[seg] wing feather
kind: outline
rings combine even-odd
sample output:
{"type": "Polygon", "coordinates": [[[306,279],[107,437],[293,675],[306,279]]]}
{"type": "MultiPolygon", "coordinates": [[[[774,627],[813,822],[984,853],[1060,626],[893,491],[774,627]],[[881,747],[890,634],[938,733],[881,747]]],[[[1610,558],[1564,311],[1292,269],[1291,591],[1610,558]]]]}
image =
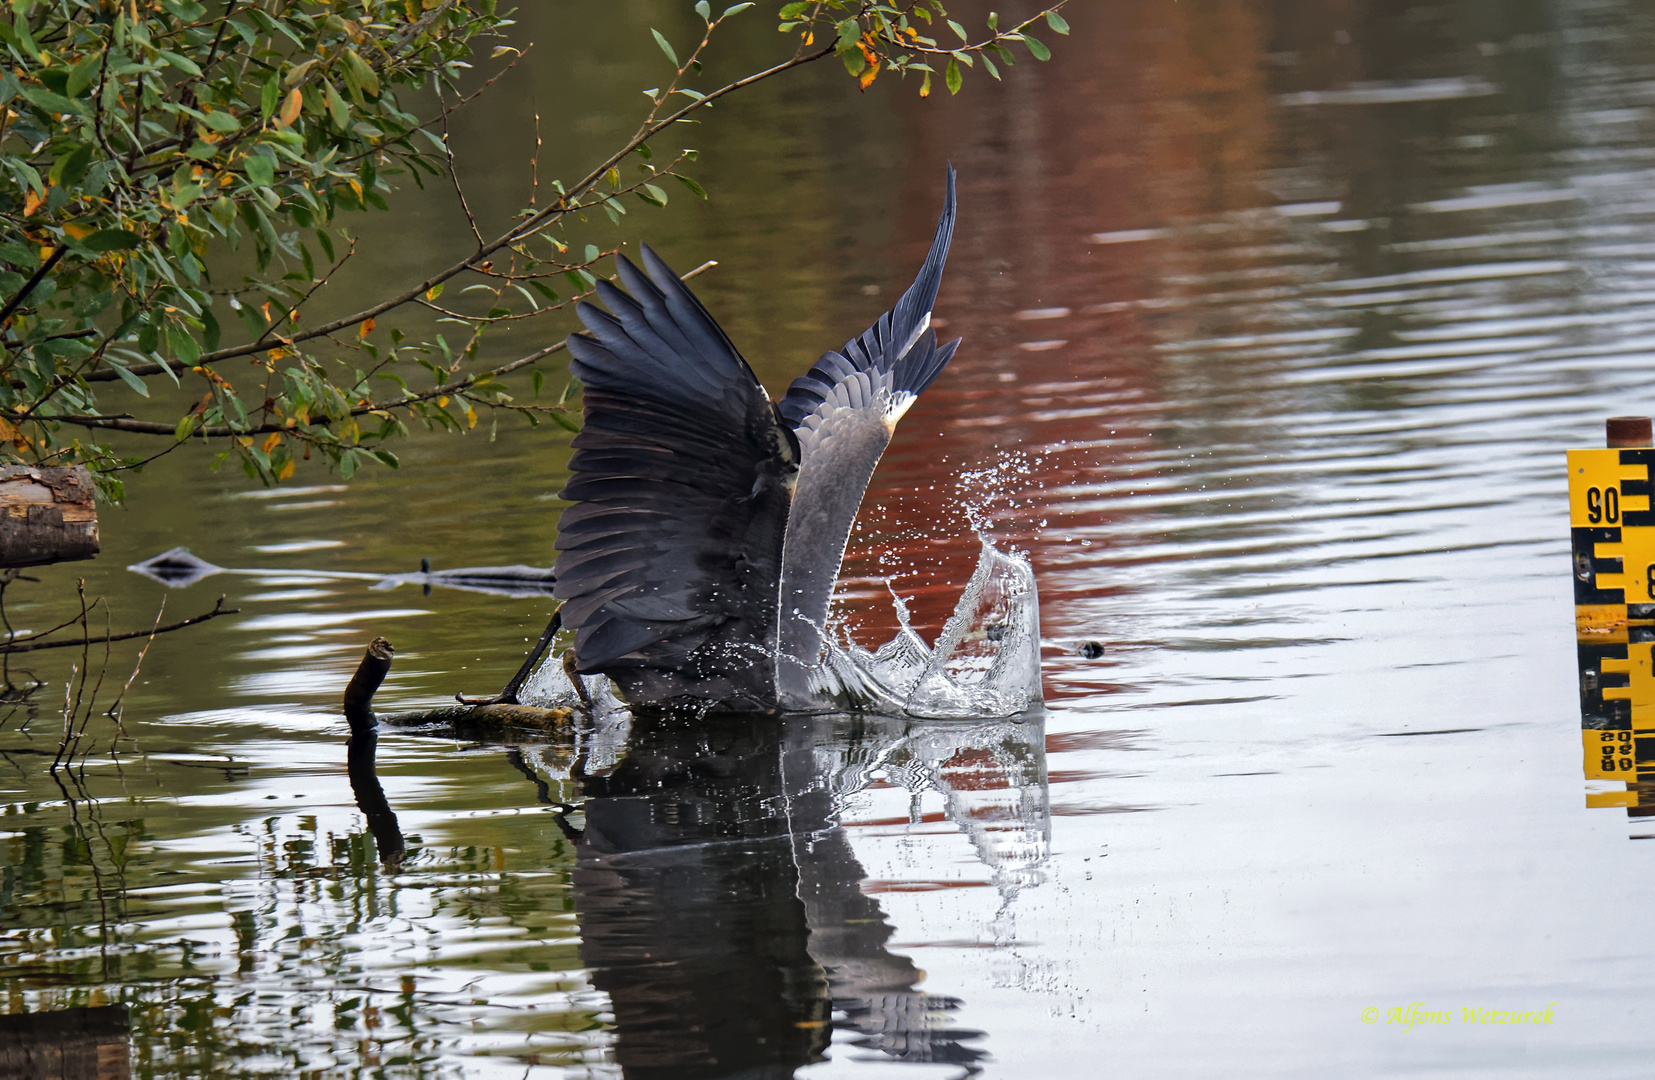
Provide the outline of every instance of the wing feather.
{"type": "Polygon", "coordinates": [[[889,390],[918,395],[934,380],[956,350],[958,340],[939,347],[929,324],[951,241],[956,213],[955,172],[951,166],[947,173],[945,204],[927,257],[913,283],[891,311],[886,312],[870,328],[836,352],[825,353],[806,374],[796,379],[778,404],[778,411],[795,430],[824,402],[852,371],[871,371],[890,375],[889,390]]]}
{"type": "Polygon", "coordinates": [[[773,708],[777,599],[782,549],[797,458],[796,444],[754,374],[703,306],[652,250],[641,248],[645,271],[619,257],[618,275],[628,292],[601,282],[596,293],[610,311],[582,303],[577,311],[589,334],[570,336],[571,370],[584,386],[585,425],[572,444],[571,479],[561,495],[573,503],[560,519],[555,596],[565,600],[564,625],[574,629],[579,671],[608,675],[634,704],[668,705],[682,700],[742,707],[773,708]]]}

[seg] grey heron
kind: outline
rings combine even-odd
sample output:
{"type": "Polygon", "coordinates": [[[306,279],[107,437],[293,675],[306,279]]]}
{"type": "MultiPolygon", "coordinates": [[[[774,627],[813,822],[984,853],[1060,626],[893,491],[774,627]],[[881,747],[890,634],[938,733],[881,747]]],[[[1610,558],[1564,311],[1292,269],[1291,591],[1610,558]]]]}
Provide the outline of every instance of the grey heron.
{"type": "Polygon", "coordinates": [[[640,248],[644,270],[617,256],[620,288],[600,280],[596,292],[609,311],[582,302],[577,311],[589,334],[570,335],[571,370],[584,386],[584,426],[575,439],[558,538],[554,588],[565,627],[574,630],[575,671],[608,676],[628,704],[755,710],[810,708],[812,670],[820,663],[831,595],[865,487],[901,416],[950,360],[960,341],[939,345],[930,323],[955,219],[955,175],[949,167],[943,209],[930,250],[911,288],[867,331],[819,359],[774,402],[729,338],[675,273],[647,245],[640,248]]]}

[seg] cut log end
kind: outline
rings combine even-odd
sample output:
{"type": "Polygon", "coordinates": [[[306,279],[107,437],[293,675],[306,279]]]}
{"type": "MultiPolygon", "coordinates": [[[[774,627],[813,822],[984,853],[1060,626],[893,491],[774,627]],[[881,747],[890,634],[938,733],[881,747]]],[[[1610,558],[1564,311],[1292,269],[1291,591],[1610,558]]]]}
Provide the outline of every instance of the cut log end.
{"type": "Polygon", "coordinates": [[[100,551],[94,486],[89,471],[83,466],[52,466],[0,465],[0,567],[21,567],[93,558],[100,551]]]}

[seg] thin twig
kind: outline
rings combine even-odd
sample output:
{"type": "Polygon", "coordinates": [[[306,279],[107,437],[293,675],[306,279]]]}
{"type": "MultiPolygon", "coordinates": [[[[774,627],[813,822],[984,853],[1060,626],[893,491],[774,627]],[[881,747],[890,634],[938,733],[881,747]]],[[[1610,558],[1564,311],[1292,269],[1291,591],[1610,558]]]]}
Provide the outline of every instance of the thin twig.
{"type": "Polygon", "coordinates": [[[21,303],[41,282],[68,250],[67,245],[60,243],[18,292],[0,311],[0,326],[4,324],[21,303]]]}
{"type": "Polygon", "coordinates": [[[101,638],[91,638],[84,641],[65,641],[51,642],[37,641],[38,635],[26,639],[20,644],[0,645],[0,653],[26,652],[46,649],[124,640],[142,637],[151,637],[156,634],[169,632],[207,621],[218,616],[239,613],[239,609],[226,609],[222,606],[225,598],[221,595],[214,609],[206,613],[164,627],[114,634],[101,638]]]}

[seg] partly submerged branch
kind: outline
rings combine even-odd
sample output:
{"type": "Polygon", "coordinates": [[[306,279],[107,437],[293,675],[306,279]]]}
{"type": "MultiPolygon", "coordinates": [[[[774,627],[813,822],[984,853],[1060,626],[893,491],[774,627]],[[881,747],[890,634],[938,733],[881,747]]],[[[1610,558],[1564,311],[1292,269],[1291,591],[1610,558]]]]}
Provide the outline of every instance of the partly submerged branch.
{"type": "MultiPolygon", "coordinates": [[[[528,729],[548,732],[567,730],[574,715],[569,708],[543,708],[512,703],[463,704],[377,716],[371,710],[372,699],[389,670],[395,650],[388,640],[376,636],[369,645],[362,661],[347,687],[344,700],[344,709],[353,733],[365,734],[374,730],[376,724],[399,727],[449,726],[464,730],[469,734],[485,735],[507,728],[528,729]]],[[[514,677],[513,684],[520,684],[520,678],[514,677]]]]}

